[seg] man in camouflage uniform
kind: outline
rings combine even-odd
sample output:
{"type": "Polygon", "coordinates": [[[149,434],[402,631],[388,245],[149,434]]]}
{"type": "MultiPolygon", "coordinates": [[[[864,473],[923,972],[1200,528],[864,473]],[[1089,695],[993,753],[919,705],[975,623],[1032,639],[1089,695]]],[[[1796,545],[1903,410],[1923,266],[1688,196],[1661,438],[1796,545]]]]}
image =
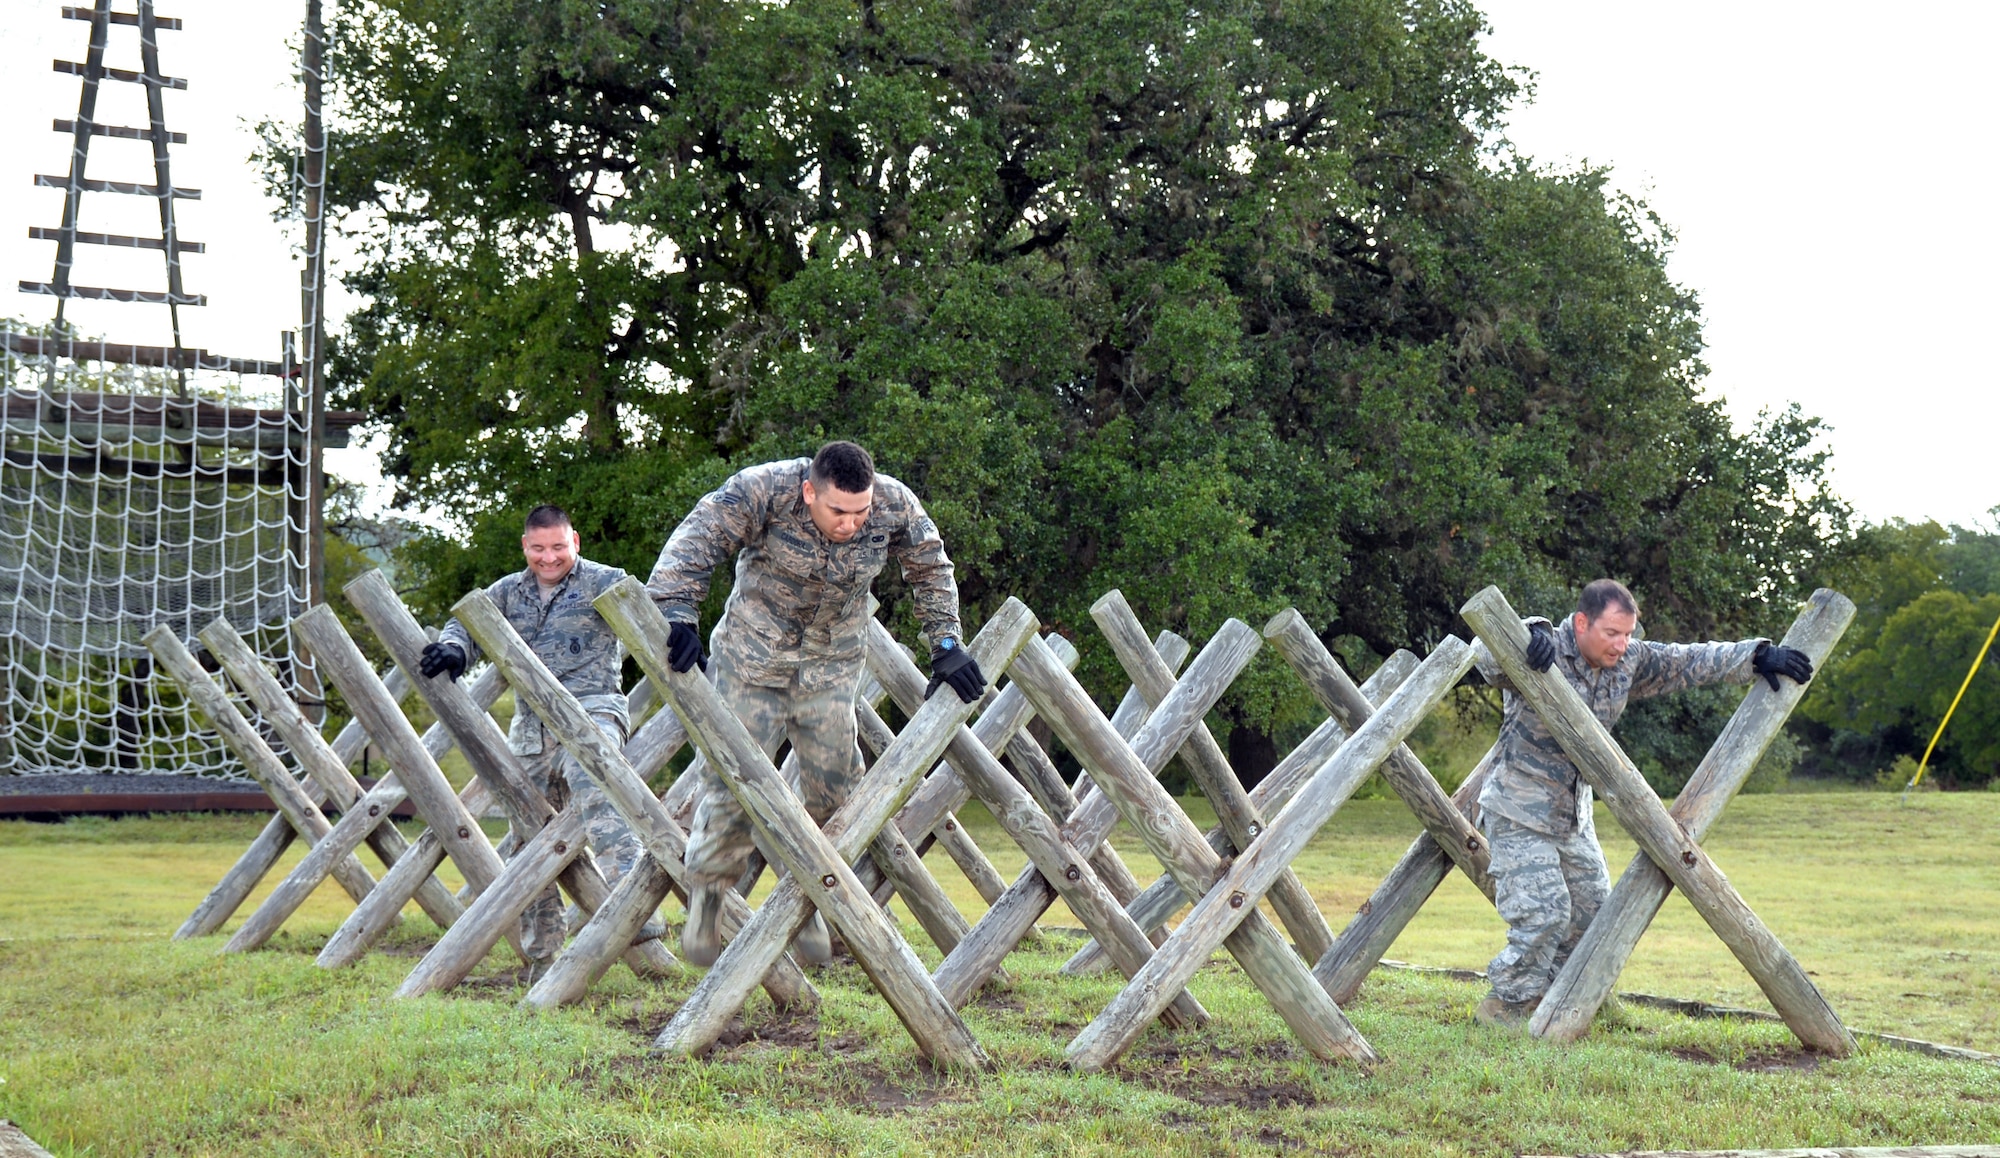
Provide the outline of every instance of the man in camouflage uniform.
{"type": "MultiPolygon", "coordinates": [[[[876,471],[868,452],[850,442],[832,442],[814,456],[747,467],[701,500],[665,543],[647,590],[670,623],[670,663],[676,672],[706,664],[697,615],[715,567],[736,554],[736,579],[713,635],[715,686],[768,756],[789,738],[797,758],[796,791],[815,822],[824,826],[862,770],[853,707],[864,663],[868,595],[873,578],[893,555],[910,585],[918,620],[932,645],[930,693],[946,683],[967,703],[979,698],[986,681],[960,643],[957,587],[938,530],[908,486],[876,471]]],[[[697,965],[711,965],[721,949],[717,925],[720,887],[739,878],[756,843],[743,807],[712,771],[704,773],[685,857],[690,893],[682,954],[697,965]]],[[[802,954],[817,964],[830,956],[830,937],[816,913],[797,939],[802,954]]]]}
{"type": "MultiPolygon", "coordinates": [[[[629,726],[628,700],[620,690],[623,651],[621,642],[594,608],[593,599],[626,576],[625,571],[580,557],[578,537],[563,509],[545,504],[529,513],[521,542],[527,568],[494,582],[485,591],[536,656],[578,700],[607,740],[622,749],[629,726]]],[[[597,786],[527,707],[516,707],[507,739],[533,786],[543,791],[556,810],[575,803],[602,871],[613,883],[633,866],[640,852],[640,843],[597,786]]],[[[532,971],[540,972],[560,949],[565,933],[564,908],[553,884],[522,915],[522,942],[532,971]]],[[[419,669],[428,678],[444,672],[456,681],[482,653],[463,626],[453,619],[423,654],[419,669]]],[[[512,833],[515,846],[533,834],[512,833]]],[[[654,937],[661,931],[657,923],[649,928],[654,937]]]]}
{"type": "MultiPolygon", "coordinates": [[[[1474,1013],[1483,1024],[1519,1025],[1529,1017],[1609,893],[1608,873],[1594,827],[1591,790],[1543,722],[1488,657],[1479,668],[1486,681],[1504,689],[1504,711],[1492,772],[1479,797],[1480,825],[1489,840],[1498,911],[1509,927],[1507,944],[1487,967],[1491,992],[1474,1013]]],[[[1801,652],[1757,638],[1734,643],[1664,644],[1642,640],[1632,593],[1614,580],[1600,579],[1584,587],[1576,613],[1558,628],[1541,618],[1530,619],[1529,665],[1539,672],[1555,666],[1607,728],[1620,718],[1628,701],[1713,683],[1747,683],[1762,674],[1775,691],[1779,674],[1804,684],[1813,674],[1809,659],[1801,652]]]]}

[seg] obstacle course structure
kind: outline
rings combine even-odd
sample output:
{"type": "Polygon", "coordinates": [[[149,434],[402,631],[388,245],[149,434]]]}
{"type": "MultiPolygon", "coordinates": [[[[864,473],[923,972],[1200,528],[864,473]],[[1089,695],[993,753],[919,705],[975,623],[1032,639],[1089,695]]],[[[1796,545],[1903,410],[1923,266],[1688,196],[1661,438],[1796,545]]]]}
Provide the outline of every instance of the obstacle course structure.
{"type": "MultiPolygon", "coordinates": [[[[1488,648],[1644,849],[1544,1004],[1533,1032],[1562,1041],[1582,1034],[1668,888],[1682,888],[1808,1047],[1844,1056],[1855,1044],[1797,962],[1701,852],[1698,842],[1798,701],[1799,688],[1755,685],[1671,815],[1557,677],[1527,670],[1520,621],[1493,588],[1465,606],[1478,643],[1448,638],[1421,662],[1401,652],[1357,689],[1294,610],[1257,631],[1232,619],[1175,675],[1187,643],[1167,632],[1152,640],[1117,591],[1092,610],[1134,684],[1108,718],[1070,674],[1075,652],[1011,599],[966,644],[996,684],[980,704],[922,695],[923,676],[879,624],[869,632],[867,681],[855,708],[868,768],[825,827],[815,826],[776,768],[699,672],[673,673],[664,662],[668,625],[635,580],[601,596],[596,606],[638,659],[646,678],[631,694],[635,710],[661,704],[619,751],[479,591],[453,610],[493,662],[467,685],[413,675],[425,635],[376,572],[347,590],[400,669],[378,678],[329,611],[309,610],[293,629],[358,711],[356,724],[387,754],[396,775],[362,796],[332,775],[343,743],[295,742],[327,798],[347,803],[337,826],[294,801],[283,816],[314,849],[227,946],[246,950],[269,935],[307,892],[343,867],[406,791],[431,829],[415,842],[373,846],[390,871],[371,885],[319,961],[332,968],[357,959],[449,855],[470,885],[458,906],[423,904],[446,932],[398,989],[408,997],[456,986],[517,924],[522,910],[551,882],[560,883],[589,915],[553,967],[529,988],[525,1003],[545,1007],[578,1000],[621,956],[640,974],[678,968],[649,924],[669,893],[682,895],[691,774],[657,796],[645,783],[689,742],[742,803],[784,876],[758,908],[726,890],[725,949],[654,1042],[663,1054],[703,1055],[761,985],[780,1009],[811,1008],[818,995],[786,950],[815,909],[827,917],[924,1056],[951,1067],[986,1068],[991,1061],[958,1014],[1060,896],[1095,938],[1068,971],[1107,961],[1129,980],[1068,1047],[1074,1069],[1109,1067],[1154,1023],[1199,1027],[1211,1017],[1190,987],[1216,950],[1228,950],[1308,1052],[1324,1060],[1372,1061],[1378,1054],[1341,1012],[1386,946],[1454,865],[1490,895],[1485,844],[1467,812],[1478,782],[1449,798],[1403,741],[1488,648]],[[1357,788],[1377,770],[1423,822],[1426,833],[1338,937],[1291,875],[1291,863],[1357,788]],[[503,681],[600,786],[640,838],[646,855],[609,891],[595,875],[576,814],[536,807],[484,709],[503,681]],[[1201,720],[1268,639],[1328,710],[1328,718],[1255,788],[1246,792],[1201,720]],[[945,898],[920,856],[946,832],[964,835],[952,812],[978,797],[1030,864],[969,926],[945,898]],[[1203,834],[1156,778],[1174,758],[1190,764],[1221,821],[1203,834]],[[1104,843],[1116,823],[1128,823],[1168,874],[1145,889],[1104,843]],[[465,806],[499,800],[525,839],[504,863],[465,806]],[[944,959],[928,972],[882,906],[900,894],[944,959]],[[440,719],[432,736],[418,738],[396,706],[400,683],[415,684],[440,719]],[[1024,726],[1038,717],[1085,770],[1071,787],[1024,726]],[[462,798],[445,787],[434,757],[456,743],[478,774],[462,798]],[[877,709],[893,699],[908,721],[892,732],[877,709]],[[1170,935],[1160,927],[1184,904],[1192,907],[1170,935]]],[[[1820,662],[1854,613],[1842,596],[1819,591],[1785,639],[1820,662]]],[[[166,632],[148,639],[167,673],[219,713],[228,701],[166,632]]],[[[252,696],[270,693],[216,627],[201,636],[252,696]]],[[[233,906],[219,886],[181,936],[217,929],[233,906]]],[[[234,747],[255,754],[255,735],[238,720],[217,722],[234,747]]],[[[273,855],[254,846],[230,878],[268,869],[273,855]]]]}
{"type": "MultiPolygon", "coordinates": [[[[19,280],[21,292],[56,299],[48,326],[0,325],[0,607],[0,770],[17,773],[219,771],[230,757],[168,686],[160,696],[142,636],[160,626],[184,636],[199,625],[223,619],[274,666],[290,697],[317,711],[318,684],[287,646],[286,624],[318,596],[322,449],[343,445],[359,414],[325,414],[320,383],[317,188],[325,152],[314,120],[307,126],[308,276],[299,341],[286,334],[279,359],[228,358],[182,344],[181,309],[208,301],[184,286],[182,256],[207,247],[181,237],[177,206],[202,194],[174,183],[169,148],[188,139],[168,129],[163,93],[187,89],[188,81],[162,72],[159,33],[182,30],[181,19],[157,15],[152,0],[121,11],[109,0],[63,7],[60,16],[89,25],[82,60],[54,60],[54,72],[80,80],[77,113],[52,125],[70,141],[67,173],[35,175],[34,185],[64,191],[59,222],[31,227],[30,236],[56,245],[47,278],[19,280]],[[172,345],[149,346],[80,339],[65,315],[69,301],[81,299],[167,307],[172,345]],[[162,254],[163,289],[114,288],[90,272],[97,255],[150,250],[162,254]],[[86,209],[108,198],[156,201],[158,236],[100,232],[86,209]],[[106,155],[91,176],[94,142],[102,154],[147,145],[152,183],[103,177],[132,175],[106,155]],[[143,92],[143,124],[112,124],[127,93],[143,92]],[[137,69],[111,64],[137,53],[137,69]]],[[[309,101],[318,99],[318,17],[308,14],[306,62],[309,101]]]]}

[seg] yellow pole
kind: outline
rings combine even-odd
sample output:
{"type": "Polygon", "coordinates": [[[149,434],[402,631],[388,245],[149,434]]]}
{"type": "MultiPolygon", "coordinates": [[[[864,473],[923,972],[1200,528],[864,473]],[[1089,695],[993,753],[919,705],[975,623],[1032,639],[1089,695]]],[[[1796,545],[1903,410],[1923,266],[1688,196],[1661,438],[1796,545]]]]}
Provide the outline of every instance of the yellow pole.
{"type": "Polygon", "coordinates": [[[1946,713],[1927,747],[1918,769],[1904,792],[1903,797],[1906,802],[1909,793],[1920,781],[1927,767],[1928,760],[1957,706],[1983,662],[1997,635],[2000,635],[2000,618],[1994,624],[1946,713]]]}

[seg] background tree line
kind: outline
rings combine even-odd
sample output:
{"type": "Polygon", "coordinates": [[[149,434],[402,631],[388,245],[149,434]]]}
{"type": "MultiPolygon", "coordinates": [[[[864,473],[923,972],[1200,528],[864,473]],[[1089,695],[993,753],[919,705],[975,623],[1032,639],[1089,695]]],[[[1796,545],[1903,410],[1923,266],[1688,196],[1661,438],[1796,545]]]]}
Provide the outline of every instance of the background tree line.
{"type": "MultiPolygon", "coordinates": [[[[1699,305],[1664,272],[1671,234],[1641,203],[1608,192],[1603,171],[1539,167],[1504,142],[1504,119],[1523,79],[1479,51],[1480,13],[1458,0],[1113,0],[792,0],[360,0],[342,6],[333,31],[337,91],[329,194],[363,257],[344,277],[364,301],[335,346],[339,401],[376,417],[401,505],[450,511],[464,534],[421,534],[396,548],[400,578],[429,617],[518,562],[518,519],[537,501],[569,508],[592,556],[642,574],[691,502],[738,467],[850,436],[924,496],[952,551],[971,622],[1013,594],[1084,648],[1083,678],[1103,695],[1119,680],[1086,615],[1091,600],[1120,586],[1147,623],[1202,639],[1229,615],[1252,621],[1294,604],[1352,666],[1465,629],[1455,610],[1470,590],[1497,581],[1525,608],[1560,614],[1581,581],[1611,573],[1639,592],[1655,639],[1781,631],[1796,597],[1820,582],[1878,572],[1898,529],[1858,535],[1828,483],[1817,421],[1794,408],[1739,432],[1701,388],[1699,305]]],[[[1267,656],[1217,711],[1250,774],[1318,717],[1290,676],[1267,656]]],[[[1629,729],[1663,783],[1688,771],[1678,720],[1662,716],[1629,729]]],[[[1861,718],[1831,708],[1815,744],[1851,754],[1861,718]]],[[[898,579],[884,578],[885,620],[911,636],[898,579]]]]}

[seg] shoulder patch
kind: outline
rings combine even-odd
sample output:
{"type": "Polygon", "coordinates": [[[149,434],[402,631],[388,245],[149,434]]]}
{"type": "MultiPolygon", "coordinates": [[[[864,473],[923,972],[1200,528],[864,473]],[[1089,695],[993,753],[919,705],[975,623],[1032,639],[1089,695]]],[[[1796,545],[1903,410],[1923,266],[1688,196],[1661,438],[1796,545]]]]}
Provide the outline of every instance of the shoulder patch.
{"type": "Polygon", "coordinates": [[[933,520],[927,515],[917,521],[913,529],[914,537],[918,539],[926,539],[937,535],[937,529],[933,520]]]}

